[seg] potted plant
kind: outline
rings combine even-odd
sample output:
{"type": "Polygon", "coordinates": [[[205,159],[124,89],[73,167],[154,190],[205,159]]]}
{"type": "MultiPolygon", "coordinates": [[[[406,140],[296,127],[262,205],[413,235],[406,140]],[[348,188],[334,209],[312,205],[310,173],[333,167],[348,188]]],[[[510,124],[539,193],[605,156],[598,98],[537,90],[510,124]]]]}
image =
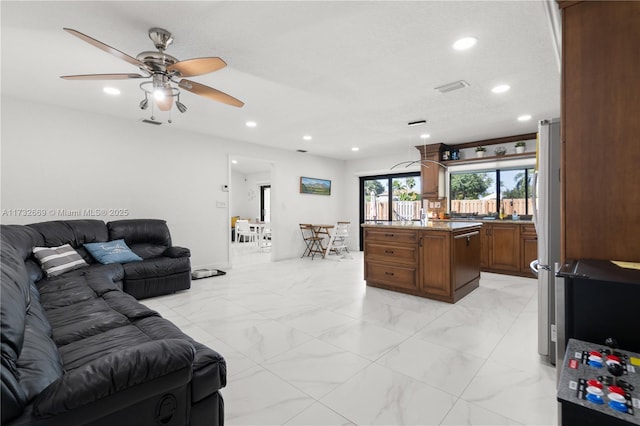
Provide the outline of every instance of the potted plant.
{"type": "Polygon", "coordinates": [[[501,146],[495,149],[494,152],[496,156],[503,156],[505,155],[507,151],[506,148],[505,148],[501,146]]]}
{"type": "Polygon", "coordinates": [[[515,147],[516,153],[520,154],[525,152],[526,143],[522,141],[515,143],[515,147]]]}
{"type": "Polygon", "coordinates": [[[480,146],[475,149],[476,153],[476,156],[479,158],[483,157],[486,150],[486,148],[482,146],[480,146]]]}

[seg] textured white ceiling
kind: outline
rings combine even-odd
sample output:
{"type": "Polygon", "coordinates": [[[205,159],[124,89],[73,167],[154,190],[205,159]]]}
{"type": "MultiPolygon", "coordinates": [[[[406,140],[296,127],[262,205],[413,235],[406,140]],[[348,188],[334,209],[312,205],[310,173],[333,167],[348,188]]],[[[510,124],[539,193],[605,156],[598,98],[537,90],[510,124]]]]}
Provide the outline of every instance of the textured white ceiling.
{"type": "Polygon", "coordinates": [[[428,143],[457,143],[536,131],[537,120],[560,115],[560,77],[543,1],[417,1],[290,1],[176,2],[169,1],[115,2],[1,2],[2,96],[21,98],[136,120],[149,117],[150,112],[137,108],[143,96],[137,81],[65,81],[58,77],[66,74],[138,72],[134,67],[62,31],[63,26],[76,29],[132,56],[154,48],[146,33],[150,27],[162,27],[172,32],[175,40],[166,52],[182,60],[206,56],[220,56],[229,66],[215,73],[191,78],[241,99],[246,105],[241,110],[184,92],[180,99],[190,109],[183,115],[174,110],[172,126],[232,140],[246,141],[290,150],[305,149],[314,154],[344,160],[376,156],[422,144],[420,133],[431,133],[428,143]],[[471,34],[480,40],[473,50],[457,52],[450,47],[457,38],[471,34]],[[446,94],[437,93],[433,88],[460,79],[470,82],[470,87],[446,94]],[[123,94],[115,99],[101,93],[105,85],[118,87],[123,94]],[[499,96],[489,91],[497,83],[507,83],[513,89],[499,96]],[[409,129],[407,122],[422,119],[428,120],[428,125],[409,129]],[[534,118],[523,124],[516,117],[527,112],[534,118]],[[248,119],[259,123],[253,130],[244,125],[248,119]],[[302,141],[304,133],[314,136],[311,142],[302,141]],[[352,145],[361,148],[357,154],[351,151],[352,145]]]}

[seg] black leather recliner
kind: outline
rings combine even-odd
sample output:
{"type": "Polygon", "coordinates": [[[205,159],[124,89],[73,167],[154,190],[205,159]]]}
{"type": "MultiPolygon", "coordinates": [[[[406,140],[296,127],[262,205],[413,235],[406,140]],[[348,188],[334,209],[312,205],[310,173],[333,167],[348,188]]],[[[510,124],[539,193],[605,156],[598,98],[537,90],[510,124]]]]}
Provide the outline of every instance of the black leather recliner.
{"type": "Polygon", "coordinates": [[[126,244],[144,261],[124,264],[124,291],[139,299],[171,293],[180,290],[189,289],[191,284],[190,251],[185,248],[172,246],[170,232],[164,220],[120,220],[107,223],[107,227],[110,240],[124,239],[126,244]]]}
{"type": "Polygon", "coordinates": [[[94,262],[81,244],[112,239],[110,232],[125,240],[144,260],[137,264],[148,265],[155,273],[146,276],[138,270],[131,272],[132,289],[144,279],[143,290],[154,278],[168,283],[183,273],[184,267],[171,268],[162,262],[189,257],[168,257],[173,252],[187,254],[181,249],[172,248],[165,222],[141,220],[105,223],[97,220],[47,222],[29,225],[1,225],[1,294],[1,419],[3,425],[72,425],[86,424],[109,425],[224,425],[224,405],[219,390],[226,385],[226,362],[220,354],[185,335],[173,324],[122,291],[127,285],[127,270],[120,264],[102,265],[94,262]],[[31,253],[34,246],[57,246],[70,243],[91,265],[56,277],[45,277],[31,253]]]}

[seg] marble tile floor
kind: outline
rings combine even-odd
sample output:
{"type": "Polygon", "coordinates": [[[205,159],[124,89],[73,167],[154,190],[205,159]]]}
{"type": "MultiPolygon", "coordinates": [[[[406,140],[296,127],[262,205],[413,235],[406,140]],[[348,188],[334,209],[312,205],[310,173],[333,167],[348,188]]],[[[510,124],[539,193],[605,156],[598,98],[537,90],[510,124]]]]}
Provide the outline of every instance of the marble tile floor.
{"type": "Polygon", "coordinates": [[[187,333],[225,356],[228,368],[228,385],[223,391],[226,425],[557,425],[557,406],[555,398],[555,368],[539,360],[536,344],[537,282],[531,279],[483,273],[479,288],[454,305],[369,287],[363,281],[363,253],[353,253],[352,258],[339,262],[305,258],[276,262],[237,264],[223,276],[193,281],[191,290],[142,301],[172,321],[187,333]]]}

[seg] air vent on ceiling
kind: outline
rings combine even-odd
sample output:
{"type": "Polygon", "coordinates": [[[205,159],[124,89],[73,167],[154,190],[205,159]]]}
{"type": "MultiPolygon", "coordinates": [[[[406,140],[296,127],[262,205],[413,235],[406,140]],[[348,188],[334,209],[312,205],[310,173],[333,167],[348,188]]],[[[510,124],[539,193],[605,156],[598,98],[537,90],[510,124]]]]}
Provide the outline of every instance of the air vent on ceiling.
{"type": "Polygon", "coordinates": [[[440,86],[435,88],[435,90],[441,93],[445,93],[464,88],[469,86],[469,83],[463,80],[459,80],[451,83],[440,86]]]}
{"type": "Polygon", "coordinates": [[[144,123],[157,125],[161,125],[163,123],[158,121],[147,119],[142,119],[144,120],[140,120],[144,123]]]}

